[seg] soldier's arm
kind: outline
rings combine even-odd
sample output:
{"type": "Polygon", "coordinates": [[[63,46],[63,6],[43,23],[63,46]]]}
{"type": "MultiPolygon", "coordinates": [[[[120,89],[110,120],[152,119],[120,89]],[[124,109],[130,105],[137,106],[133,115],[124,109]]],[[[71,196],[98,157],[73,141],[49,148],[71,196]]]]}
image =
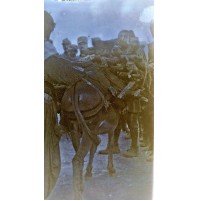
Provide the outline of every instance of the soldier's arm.
{"type": "Polygon", "coordinates": [[[130,80],[131,76],[128,72],[117,72],[118,77],[124,80],[125,79],[130,80]]]}
{"type": "Polygon", "coordinates": [[[78,66],[84,68],[90,67],[91,66],[95,64],[91,61],[74,61],[70,63],[74,66],[78,66]]]}

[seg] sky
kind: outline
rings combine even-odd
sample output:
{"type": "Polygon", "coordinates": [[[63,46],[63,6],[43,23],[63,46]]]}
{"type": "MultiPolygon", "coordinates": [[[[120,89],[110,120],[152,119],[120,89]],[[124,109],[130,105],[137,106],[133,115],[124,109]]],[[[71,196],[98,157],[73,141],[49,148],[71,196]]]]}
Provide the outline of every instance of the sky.
{"type": "Polygon", "coordinates": [[[56,26],[51,36],[51,37],[58,52],[62,54],[63,50],[61,45],[63,38],[69,38],[73,44],[77,44],[77,38],[82,35],[88,36],[89,40],[89,46],[91,46],[91,38],[95,37],[99,37],[103,40],[117,38],[118,34],[122,29],[133,30],[140,41],[144,41],[149,44],[153,39],[150,33],[149,26],[152,19],[153,21],[153,0],[71,0],[44,0],[44,9],[49,12],[52,16],[56,24],[56,26]]]}

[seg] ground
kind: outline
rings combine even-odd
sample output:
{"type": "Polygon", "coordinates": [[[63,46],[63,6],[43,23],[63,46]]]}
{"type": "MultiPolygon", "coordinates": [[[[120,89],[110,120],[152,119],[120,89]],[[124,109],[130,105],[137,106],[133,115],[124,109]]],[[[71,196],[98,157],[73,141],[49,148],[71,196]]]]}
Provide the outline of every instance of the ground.
{"type": "MultiPolygon", "coordinates": [[[[108,172],[106,168],[107,164],[107,156],[96,153],[94,160],[93,169],[93,177],[88,180],[84,180],[84,199],[87,200],[148,200],[152,199],[153,177],[153,162],[146,162],[146,153],[142,149],[144,148],[139,148],[139,153],[138,157],[132,158],[126,158],[122,156],[122,152],[124,152],[129,146],[130,140],[124,140],[124,134],[122,133],[119,140],[121,152],[121,154],[114,155],[114,164],[116,171],[116,175],[113,177],[109,176],[108,172]]],[[[69,200],[73,199],[72,174],[72,159],[74,155],[74,150],[72,144],[70,140],[63,136],[60,142],[61,157],[62,165],[60,175],[56,184],[56,185],[48,199],[51,200],[69,200]]],[[[106,148],[107,139],[107,135],[101,135],[101,143],[98,147],[98,150],[106,148]]],[[[88,154],[85,159],[84,172],[85,174],[85,169],[88,158],[88,154]]]]}

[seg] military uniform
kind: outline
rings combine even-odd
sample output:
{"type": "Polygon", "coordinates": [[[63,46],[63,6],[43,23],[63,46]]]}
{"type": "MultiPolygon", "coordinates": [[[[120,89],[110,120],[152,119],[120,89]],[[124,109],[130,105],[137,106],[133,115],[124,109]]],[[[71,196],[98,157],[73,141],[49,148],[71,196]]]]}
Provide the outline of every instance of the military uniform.
{"type": "MultiPolygon", "coordinates": [[[[152,161],[153,159],[154,139],[154,44],[153,42],[148,45],[149,52],[148,53],[148,66],[147,71],[146,82],[145,86],[146,90],[145,89],[146,96],[148,100],[148,103],[147,103],[143,112],[143,120],[144,134],[143,136],[145,143],[146,146],[149,154],[147,158],[147,160],[152,161]]],[[[153,29],[153,22],[152,22],[150,27],[152,36],[154,36],[153,29]]]]}
{"type": "MultiPolygon", "coordinates": [[[[146,94],[148,99],[148,103],[145,108],[143,117],[144,130],[145,130],[144,134],[144,138],[146,143],[148,147],[148,150],[150,154],[147,159],[148,160],[153,160],[154,139],[154,44],[153,42],[148,45],[149,49],[148,57],[149,59],[148,70],[146,82],[146,94]]],[[[151,27],[151,32],[153,36],[153,24],[152,22],[150,29],[151,27]]]]}
{"type": "MultiPolygon", "coordinates": [[[[137,156],[139,131],[141,130],[141,128],[140,115],[142,111],[141,100],[141,93],[143,90],[143,81],[145,76],[146,66],[145,59],[142,54],[139,53],[140,49],[136,49],[130,45],[126,49],[124,56],[127,60],[127,67],[129,71],[126,76],[128,75],[129,81],[134,80],[136,84],[134,89],[131,94],[127,94],[126,98],[127,102],[128,120],[128,125],[130,129],[132,142],[131,145],[130,149],[125,153],[124,154],[125,157],[132,157],[137,156]],[[134,91],[136,87],[137,91],[134,91]]],[[[135,40],[137,40],[136,37],[135,40]]]]}
{"type": "MultiPolygon", "coordinates": [[[[139,132],[139,115],[141,112],[140,94],[139,94],[141,90],[140,89],[141,87],[138,82],[134,86],[134,88],[129,90],[126,94],[125,99],[127,106],[127,121],[131,134],[132,143],[131,144],[131,150],[133,150],[134,154],[132,154],[132,156],[136,156],[137,154],[137,144],[139,132]]],[[[129,82],[132,81],[129,77],[129,82]]]]}
{"type": "Polygon", "coordinates": [[[64,53],[62,56],[63,58],[68,60],[71,61],[76,61],[77,59],[76,55],[78,51],[78,46],[73,44],[69,45],[68,44],[67,50],[67,54],[64,53]]]}

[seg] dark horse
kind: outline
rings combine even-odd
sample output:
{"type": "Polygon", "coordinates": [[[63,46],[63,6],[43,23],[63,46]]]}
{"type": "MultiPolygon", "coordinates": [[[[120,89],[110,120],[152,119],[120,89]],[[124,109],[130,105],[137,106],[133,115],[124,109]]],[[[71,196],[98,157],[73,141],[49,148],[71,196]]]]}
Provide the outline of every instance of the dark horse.
{"type": "Polygon", "coordinates": [[[100,142],[100,140],[97,135],[100,133],[108,133],[108,145],[109,149],[107,170],[108,169],[110,175],[114,175],[115,171],[113,164],[113,157],[112,152],[114,136],[114,132],[118,124],[119,118],[119,113],[115,111],[111,104],[109,107],[105,107],[103,97],[99,90],[90,83],[83,79],[79,81],[72,87],[66,91],[62,99],[61,108],[62,113],[61,118],[63,117],[68,126],[71,136],[73,145],[76,152],[72,162],[73,164],[73,179],[74,193],[75,199],[82,199],[83,189],[83,166],[84,158],[90,150],[89,162],[86,171],[86,177],[92,176],[92,164],[95,152],[96,152],[97,146],[100,142]]]}
{"type": "Polygon", "coordinates": [[[90,150],[89,162],[87,167],[86,176],[91,176],[93,158],[100,140],[97,135],[100,133],[108,133],[109,138],[108,143],[109,152],[108,155],[108,166],[107,166],[110,176],[116,172],[113,166],[113,157],[112,153],[114,137],[114,133],[119,121],[119,113],[105,100],[110,99],[111,96],[107,88],[107,93],[105,93],[99,89],[97,82],[89,82],[85,73],[74,68],[72,63],[56,56],[53,56],[45,61],[45,82],[64,84],[67,88],[61,98],[61,124],[66,126],[71,135],[72,142],[76,153],[73,159],[73,175],[74,197],[76,199],[81,199],[83,191],[83,177],[82,175],[84,158],[90,150]]]}

